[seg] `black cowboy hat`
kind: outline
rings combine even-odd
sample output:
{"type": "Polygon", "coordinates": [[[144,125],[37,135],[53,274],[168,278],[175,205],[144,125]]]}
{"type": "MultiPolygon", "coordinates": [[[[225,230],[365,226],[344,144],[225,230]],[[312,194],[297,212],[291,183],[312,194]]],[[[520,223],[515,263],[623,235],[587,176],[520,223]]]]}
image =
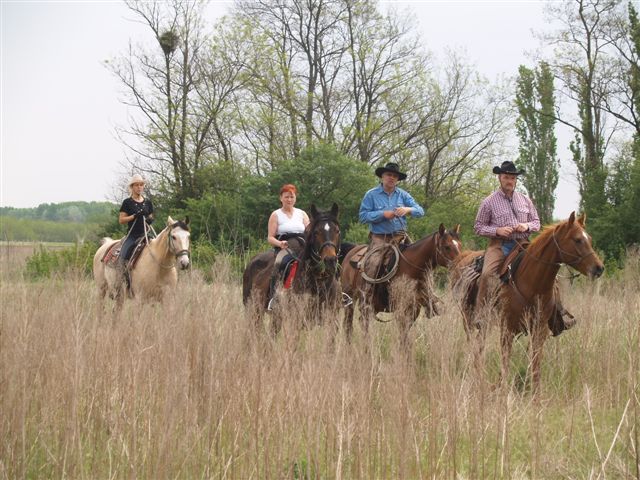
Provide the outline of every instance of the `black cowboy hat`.
{"type": "Polygon", "coordinates": [[[493,174],[506,174],[519,175],[525,173],[524,169],[518,171],[514,163],[510,161],[504,161],[499,168],[498,166],[493,166],[493,174]]]}
{"type": "Polygon", "coordinates": [[[376,176],[381,177],[383,173],[388,172],[394,173],[398,175],[400,180],[405,180],[408,174],[400,172],[399,167],[396,163],[390,162],[383,167],[378,167],[375,171],[376,176]]]}

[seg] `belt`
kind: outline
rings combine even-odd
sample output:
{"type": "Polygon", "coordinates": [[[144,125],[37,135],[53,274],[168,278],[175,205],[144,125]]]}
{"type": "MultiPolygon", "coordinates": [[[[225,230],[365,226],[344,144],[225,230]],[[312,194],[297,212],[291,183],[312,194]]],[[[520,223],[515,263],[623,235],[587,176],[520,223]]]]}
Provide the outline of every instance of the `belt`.
{"type": "Polygon", "coordinates": [[[407,232],[403,231],[395,231],[397,232],[381,234],[372,232],[371,235],[373,236],[385,238],[392,238],[400,235],[405,236],[407,232]]]}

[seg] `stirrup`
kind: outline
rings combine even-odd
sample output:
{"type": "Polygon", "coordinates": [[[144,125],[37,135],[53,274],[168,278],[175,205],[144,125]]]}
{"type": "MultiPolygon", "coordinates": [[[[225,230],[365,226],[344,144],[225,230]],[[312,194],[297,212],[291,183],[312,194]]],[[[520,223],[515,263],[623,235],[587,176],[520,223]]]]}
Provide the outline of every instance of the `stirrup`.
{"type": "Polygon", "coordinates": [[[268,301],[267,311],[273,311],[275,307],[276,303],[276,296],[274,296],[268,301]]]}
{"type": "Polygon", "coordinates": [[[343,292],[341,292],[342,300],[342,307],[345,308],[353,304],[353,300],[347,293],[343,292]]]}

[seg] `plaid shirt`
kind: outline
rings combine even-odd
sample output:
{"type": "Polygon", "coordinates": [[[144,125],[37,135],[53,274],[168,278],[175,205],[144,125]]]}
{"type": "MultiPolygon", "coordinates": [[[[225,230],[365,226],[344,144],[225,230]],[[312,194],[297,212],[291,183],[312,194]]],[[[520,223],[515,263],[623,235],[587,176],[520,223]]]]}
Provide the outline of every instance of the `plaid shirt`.
{"type": "Polygon", "coordinates": [[[488,237],[497,238],[496,230],[500,227],[510,226],[514,227],[520,223],[526,223],[529,227],[529,232],[513,232],[507,239],[522,239],[527,238],[530,232],[540,231],[540,222],[537,211],[531,200],[526,196],[521,193],[514,191],[511,199],[504,194],[502,190],[498,190],[482,201],[475,221],[474,230],[477,235],[488,237]]]}

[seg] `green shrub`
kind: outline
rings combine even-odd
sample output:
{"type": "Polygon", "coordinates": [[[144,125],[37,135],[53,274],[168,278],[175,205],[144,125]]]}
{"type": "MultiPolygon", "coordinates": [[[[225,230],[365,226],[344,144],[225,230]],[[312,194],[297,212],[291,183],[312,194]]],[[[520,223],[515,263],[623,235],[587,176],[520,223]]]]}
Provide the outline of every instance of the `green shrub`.
{"type": "Polygon", "coordinates": [[[42,245],[26,260],[25,272],[27,277],[31,279],[49,278],[56,274],[60,274],[70,272],[74,272],[86,275],[90,275],[92,271],[92,264],[93,258],[98,247],[94,243],[86,242],[61,249],[55,250],[42,245]]]}

